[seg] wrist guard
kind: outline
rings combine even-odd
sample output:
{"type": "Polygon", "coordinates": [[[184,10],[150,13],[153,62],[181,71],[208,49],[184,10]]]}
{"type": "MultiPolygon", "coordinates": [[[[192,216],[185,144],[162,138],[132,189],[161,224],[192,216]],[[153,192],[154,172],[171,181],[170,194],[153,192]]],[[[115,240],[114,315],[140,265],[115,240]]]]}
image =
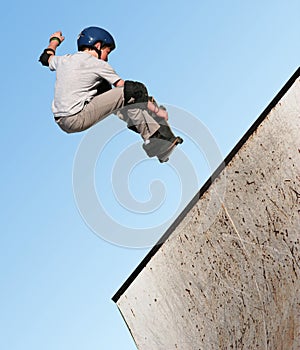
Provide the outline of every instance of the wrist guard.
{"type": "Polygon", "coordinates": [[[50,42],[54,40],[58,42],[58,47],[60,45],[62,41],[60,40],[61,39],[55,36],[54,36],[50,38],[49,41],[50,42]]]}

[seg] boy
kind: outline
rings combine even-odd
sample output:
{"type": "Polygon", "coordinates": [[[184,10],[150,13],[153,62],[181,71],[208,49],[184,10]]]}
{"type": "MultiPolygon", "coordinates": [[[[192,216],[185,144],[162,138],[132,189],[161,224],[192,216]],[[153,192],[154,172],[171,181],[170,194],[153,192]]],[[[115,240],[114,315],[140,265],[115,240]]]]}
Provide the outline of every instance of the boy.
{"type": "Polygon", "coordinates": [[[146,87],[141,83],[122,79],[108,63],[108,56],[116,47],[115,42],[110,33],[100,27],[87,27],[79,34],[77,42],[78,52],[63,56],[56,56],[56,49],[65,40],[60,30],[50,36],[49,44],[40,57],[39,61],[45,66],[49,66],[50,70],[56,71],[56,78],[54,98],[52,105],[52,109],[55,121],[64,132],[71,133],[86,130],[112,113],[116,114],[127,123],[129,128],[139,133],[144,141],[143,147],[149,157],[157,156],[162,161],[168,160],[163,157],[171,151],[182,139],[174,136],[167,122],[168,114],[165,109],[157,106],[155,102],[150,100],[146,87]]]}

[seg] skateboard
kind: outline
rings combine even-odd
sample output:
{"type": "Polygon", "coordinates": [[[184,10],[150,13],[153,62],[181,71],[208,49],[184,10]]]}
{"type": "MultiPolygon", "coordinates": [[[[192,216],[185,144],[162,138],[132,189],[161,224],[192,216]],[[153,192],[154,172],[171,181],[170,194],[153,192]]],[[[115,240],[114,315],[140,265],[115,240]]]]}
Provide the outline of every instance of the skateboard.
{"type": "Polygon", "coordinates": [[[168,150],[160,154],[156,155],[160,163],[163,163],[168,161],[170,156],[178,144],[182,144],[183,143],[183,139],[180,137],[176,137],[176,138],[170,146],[168,150]]]}
{"type": "Polygon", "coordinates": [[[162,163],[166,162],[168,161],[171,154],[173,152],[177,145],[183,143],[183,139],[181,137],[177,136],[178,137],[173,137],[172,141],[156,138],[151,138],[150,141],[146,142],[143,144],[143,148],[148,156],[149,158],[155,157],[162,163]]]}
{"type": "MultiPolygon", "coordinates": [[[[157,130],[158,134],[155,133],[150,139],[144,142],[143,148],[150,159],[151,158],[156,156],[160,163],[168,162],[170,156],[178,144],[184,143],[181,137],[174,135],[168,122],[162,118],[158,117],[154,112],[148,111],[148,112],[159,125],[160,123],[160,128],[157,130]]],[[[166,110],[165,106],[159,106],[153,97],[149,97],[149,101],[155,104],[156,107],[166,110]]]]}

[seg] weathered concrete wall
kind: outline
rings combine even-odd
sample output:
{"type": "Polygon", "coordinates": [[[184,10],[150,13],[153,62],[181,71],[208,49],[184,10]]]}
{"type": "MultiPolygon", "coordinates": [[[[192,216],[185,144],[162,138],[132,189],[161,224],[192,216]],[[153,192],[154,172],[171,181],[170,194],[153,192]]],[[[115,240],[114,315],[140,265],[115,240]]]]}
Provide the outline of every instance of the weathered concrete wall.
{"type": "Polygon", "coordinates": [[[139,349],[144,350],[161,350],[182,349],[186,350],[235,349],[271,349],[296,350],[300,349],[300,163],[300,79],[299,77],[231,158],[226,167],[181,220],[178,226],[116,300],[118,306],[139,349]],[[204,230],[208,203],[215,190],[226,176],[226,191],[224,199],[220,197],[220,210],[211,226],[204,230]]]}

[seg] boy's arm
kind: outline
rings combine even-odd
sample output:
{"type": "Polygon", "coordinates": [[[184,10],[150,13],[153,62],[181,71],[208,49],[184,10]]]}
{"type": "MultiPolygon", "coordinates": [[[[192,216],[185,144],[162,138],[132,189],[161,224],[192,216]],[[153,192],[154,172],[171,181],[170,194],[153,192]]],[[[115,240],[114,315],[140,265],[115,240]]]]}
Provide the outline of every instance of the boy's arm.
{"type": "Polygon", "coordinates": [[[123,81],[125,80],[119,79],[115,84],[114,82],[114,86],[117,87],[123,87],[125,82],[123,81]]]}
{"type": "Polygon", "coordinates": [[[166,120],[167,122],[168,118],[168,113],[165,109],[161,108],[160,108],[155,104],[151,101],[148,101],[147,107],[150,111],[155,113],[157,116],[162,118],[166,120]]]}
{"type": "Polygon", "coordinates": [[[57,31],[50,36],[49,43],[48,47],[44,50],[39,59],[42,65],[47,66],[49,66],[49,62],[51,57],[56,54],[55,53],[57,48],[61,43],[64,39],[64,38],[61,31],[57,31]]]}

